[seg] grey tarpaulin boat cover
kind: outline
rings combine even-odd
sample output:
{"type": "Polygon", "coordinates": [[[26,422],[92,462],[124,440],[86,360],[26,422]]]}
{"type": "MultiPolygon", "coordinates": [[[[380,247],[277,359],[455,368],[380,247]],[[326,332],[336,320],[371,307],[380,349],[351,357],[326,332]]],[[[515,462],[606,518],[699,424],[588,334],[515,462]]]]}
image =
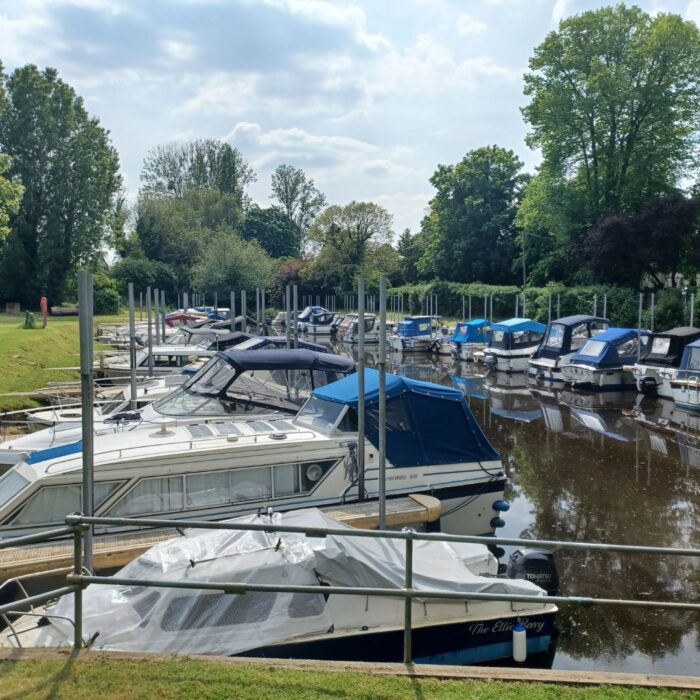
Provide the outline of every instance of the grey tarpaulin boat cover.
{"type": "MultiPolygon", "coordinates": [[[[334,625],[323,595],[257,592],[240,595],[210,591],[93,584],[83,594],[83,637],[94,637],[93,648],[167,653],[232,654],[304,636],[323,633],[334,625]]],[[[189,530],[182,536],[156,545],[121,570],[117,576],[141,579],[154,579],[270,583],[297,585],[318,585],[320,579],[332,585],[398,588],[404,584],[404,541],[332,536],[314,539],[300,534],[213,530],[189,530]]],[[[505,592],[544,596],[543,590],[528,581],[492,578],[498,564],[484,545],[414,542],[413,587],[426,591],[460,591],[468,598],[470,592],[505,592]]],[[[238,518],[230,522],[248,523],[261,522],[309,527],[347,528],[315,508],[286,513],[238,518]]],[[[72,627],[68,621],[51,616],[49,625],[41,628],[38,643],[41,647],[68,644],[72,638],[72,627]]],[[[61,598],[48,613],[73,619],[73,595],[61,598]]],[[[505,611],[511,612],[510,604],[502,603],[505,611]]]]}

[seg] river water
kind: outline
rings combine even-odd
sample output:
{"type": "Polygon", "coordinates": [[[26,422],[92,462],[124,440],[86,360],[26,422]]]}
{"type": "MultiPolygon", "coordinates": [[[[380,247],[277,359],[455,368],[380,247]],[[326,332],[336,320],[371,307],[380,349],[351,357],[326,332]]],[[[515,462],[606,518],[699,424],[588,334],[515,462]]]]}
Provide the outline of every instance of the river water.
{"type": "MultiPolygon", "coordinates": [[[[499,533],[504,536],[654,546],[700,548],[698,521],[700,510],[700,416],[677,409],[671,401],[642,399],[634,391],[597,394],[529,388],[525,375],[485,375],[481,367],[440,357],[389,355],[388,371],[414,378],[462,388],[481,427],[499,452],[511,483],[505,496],[512,506],[499,533]]],[[[553,668],[694,675],[700,675],[700,614],[692,612],[634,608],[566,606],[558,614],[559,634],[553,668]]],[[[692,558],[560,550],[555,555],[561,581],[561,594],[630,599],[696,602],[700,601],[700,562],[692,558]]],[[[374,364],[376,348],[366,354],[368,365],[374,364]]]]}

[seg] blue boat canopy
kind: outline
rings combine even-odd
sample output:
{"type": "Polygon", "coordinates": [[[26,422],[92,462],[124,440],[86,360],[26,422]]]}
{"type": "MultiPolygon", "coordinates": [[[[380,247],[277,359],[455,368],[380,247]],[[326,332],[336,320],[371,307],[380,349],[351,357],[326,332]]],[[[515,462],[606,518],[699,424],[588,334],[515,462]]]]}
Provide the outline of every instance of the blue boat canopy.
{"type": "Polygon", "coordinates": [[[408,316],[399,322],[397,326],[397,335],[401,337],[430,336],[432,331],[432,318],[429,316],[408,316]]]}
{"type": "MultiPolygon", "coordinates": [[[[471,412],[461,391],[453,388],[432,384],[386,373],[386,452],[388,460],[396,467],[499,460],[499,456],[480,428],[471,412]]],[[[378,413],[379,391],[379,372],[369,368],[364,373],[366,435],[375,448],[379,446],[378,413]]],[[[314,390],[313,397],[350,406],[357,411],[358,404],[358,386],[357,373],[314,390]]]]}
{"type": "Polygon", "coordinates": [[[509,334],[517,331],[531,331],[543,333],[547,327],[543,324],[533,320],[525,318],[512,318],[507,320],[492,324],[492,331],[497,330],[502,330],[509,334]]]}
{"type": "Polygon", "coordinates": [[[490,336],[491,326],[489,320],[479,318],[464,322],[460,322],[456,324],[455,330],[451,338],[451,342],[462,343],[487,343],[490,336]]]}
{"type": "Polygon", "coordinates": [[[687,345],[684,350],[679,369],[678,378],[686,378],[690,373],[697,375],[700,371],[700,340],[696,340],[687,345]]]}
{"type": "MultiPolygon", "coordinates": [[[[571,364],[584,364],[602,368],[609,367],[619,367],[626,364],[632,364],[637,361],[638,353],[637,349],[639,340],[639,335],[637,329],[621,328],[610,328],[588,340],[571,358],[571,364]]],[[[650,336],[647,331],[641,331],[642,352],[643,353],[649,341],[650,336]]]]}

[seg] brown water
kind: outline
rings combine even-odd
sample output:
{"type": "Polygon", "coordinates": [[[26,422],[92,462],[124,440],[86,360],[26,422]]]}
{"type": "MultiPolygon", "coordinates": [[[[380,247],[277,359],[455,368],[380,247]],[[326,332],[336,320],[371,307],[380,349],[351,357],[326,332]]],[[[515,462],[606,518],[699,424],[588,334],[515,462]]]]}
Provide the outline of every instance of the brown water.
{"type": "MultiPolygon", "coordinates": [[[[671,401],[640,399],[634,391],[599,394],[529,389],[524,375],[486,376],[472,365],[451,360],[389,355],[390,371],[410,377],[462,388],[483,430],[500,453],[511,483],[506,495],[512,509],[505,515],[506,525],[499,533],[503,536],[672,547],[700,547],[700,416],[676,409],[671,401]]],[[[643,609],[566,606],[557,617],[560,633],[553,668],[700,675],[700,615],[692,612],[643,609]]],[[[700,561],[686,557],[560,551],[556,555],[563,595],[692,602],[700,601],[700,561]]],[[[365,354],[369,364],[374,364],[375,348],[365,354]]]]}

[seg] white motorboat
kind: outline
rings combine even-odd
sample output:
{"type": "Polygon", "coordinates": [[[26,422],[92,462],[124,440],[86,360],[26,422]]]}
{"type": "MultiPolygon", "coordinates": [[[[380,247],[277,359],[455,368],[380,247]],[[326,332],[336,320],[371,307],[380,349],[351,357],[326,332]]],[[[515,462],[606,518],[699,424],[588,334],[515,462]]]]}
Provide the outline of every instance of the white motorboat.
{"type": "Polygon", "coordinates": [[[409,316],[398,322],[394,333],[389,334],[388,343],[391,350],[405,353],[424,352],[431,352],[437,345],[437,339],[434,330],[434,319],[430,316],[409,316]]]}
{"type": "MultiPolygon", "coordinates": [[[[358,499],[357,442],[357,375],[322,385],[353,362],[347,358],[301,350],[290,351],[224,352],[182,388],[143,410],[138,421],[104,422],[94,434],[95,511],[99,515],[145,515],[178,518],[222,519],[264,508],[286,510],[312,505],[331,505],[358,499]],[[313,396],[294,417],[294,400],[311,387],[313,396]],[[298,359],[296,370],[290,357],[298,359]]],[[[426,491],[443,501],[442,528],[448,532],[491,534],[503,523],[499,517],[506,480],[499,456],[479,428],[460,391],[387,374],[387,403],[386,490],[388,498],[426,491]]],[[[25,534],[62,522],[66,514],[81,508],[82,448],[78,428],[71,433],[76,439],[24,455],[0,479],[0,539],[25,534]]],[[[366,415],[365,494],[370,500],[378,497],[378,372],[367,368],[365,376],[366,415]]]]}
{"type": "MultiPolygon", "coordinates": [[[[357,344],[359,341],[359,314],[355,313],[347,313],[336,327],[336,340],[342,342],[349,344],[357,344]]],[[[376,344],[380,341],[379,326],[379,318],[374,314],[364,314],[364,342],[367,344],[376,344]]]]}
{"type": "Polygon", "coordinates": [[[486,347],[483,351],[475,351],[472,356],[478,361],[483,362],[492,369],[506,373],[527,371],[529,359],[538,347],[545,330],[544,324],[529,319],[519,318],[513,318],[492,325],[490,338],[486,347]]]}
{"type": "Polygon", "coordinates": [[[317,336],[329,336],[334,333],[337,325],[341,320],[335,313],[320,306],[307,306],[298,316],[297,321],[297,325],[299,332],[317,336]]]}
{"type": "Polygon", "coordinates": [[[452,355],[457,359],[468,361],[475,361],[475,352],[484,350],[491,334],[491,324],[487,319],[479,318],[469,320],[457,323],[454,331],[450,339],[450,346],[452,355]]]}
{"type": "MultiPolygon", "coordinates": [[[[403,654],[404,598],[391,596],[257,591],[236,594],[223,590],[203,590],[129,585],[129,580],[183,582],[194,579],[211,584],[229,582],[294,586],[371,587],[377,589],[399,589],[404,585],[405,550],[403,541],[335,535],[316,537],[273,530],[269,532],[236,530],[189,531],[182,536],[155,546],[118,572],[112,585],[91,585],[83,592],[82,628],[93,649],[146,653],[238,655],[344,660],[401,662],[403,654]]],[[[461,664],[512,658],[515,626],[519,621],[525,630],[527,654],[546,652],[550,645],[557,609],[540,586],[521,578],[497,577],[497,562],[484,545],[417,540],[413,546],[412,587],[422,594],[412,602],[412,658],[414,662],[461,664]],[[535,596],[537,602],[474,599],[474,594],[535,596]],[[456,599],[430,597],[437,593],[457,594],[456,599]]],[[[74,596],[68,595],[33,616],[22,617],[0,635],[0,647],[70,647],[73,639],[74,596]]],[[[316,509],[281,514],[248,516],[231,522],[245,526],[250,523],[304,527],[310,529],[335,528],[351,530],[316,509]]],[[[552,579],[557,575],[552,564],[549,571],[538,567],[536,575],[552,579]]],[[[524,564],[539,564],[532,555],[524,564]]]]}
{"type": "Polygon", "coordinates": [[[673,398],[672,382],[676,377],[685,347],[690,343],[700,339],[700,328],[690,327],[677,327],[661,333],[654,333],[647,351],[634,366],[633,371],[638,391],[646,395],[657,396],[661,398],[673,398]]]}
{"type": "Polygon", "coordinates": [[[588,315],[576,315],[557,319],[548,324],[541,341],[530,358],[528,364],[528,377],[539,384],[552,384],[561,386],[564,381],[562,371],[570,362],[573,355],[590,339],[608,329],[610,322],[606,319],[588,315]]]}

